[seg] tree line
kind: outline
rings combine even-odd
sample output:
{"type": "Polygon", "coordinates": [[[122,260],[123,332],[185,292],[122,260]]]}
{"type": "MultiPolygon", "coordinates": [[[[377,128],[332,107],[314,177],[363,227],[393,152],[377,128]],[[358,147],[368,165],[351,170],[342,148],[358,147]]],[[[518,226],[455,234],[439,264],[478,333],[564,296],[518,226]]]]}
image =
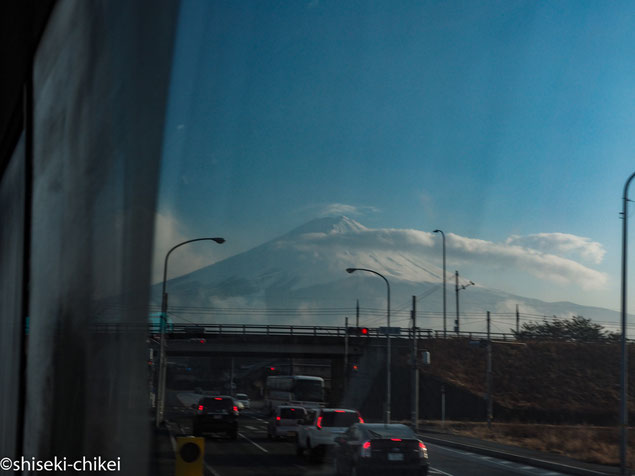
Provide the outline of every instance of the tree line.
{"type": "Polygon", "coordinates": [[[588,342],[592,341],[609,342],[617,342],[621,336],[621,332],[612,332],[607,330],[601,325],[581,316],[574,316],[569,319],[564,319],[553,316],[551,320],[545,319],[540,322],[531,322],[523,323],[518,331],[511,329],[512,332],[517,340],[525,341],[532,340],[552,340],[572,342],[588,342]]]}

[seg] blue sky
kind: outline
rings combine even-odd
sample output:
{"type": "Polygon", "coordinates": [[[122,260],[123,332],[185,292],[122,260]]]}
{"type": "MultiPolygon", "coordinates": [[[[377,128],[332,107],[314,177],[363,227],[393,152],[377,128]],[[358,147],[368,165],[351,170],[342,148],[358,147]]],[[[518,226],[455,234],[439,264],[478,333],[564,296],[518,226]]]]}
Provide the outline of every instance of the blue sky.
{"type": "Polygon", "coordinates": [[[568,258],[606,276],[605,283],[583,287],[577,281],[555,284],[504,264],[485,269],[481,262],[467,263],[461,273],[486,285],[550,301],[564,300],[619,309],[621,199],[624,182],[635,169],[635,14],[631,2],[569,1],[405,1],[401,2],[279,1],[182,1],[168,112],[159,207],[158,256],[169,243],[210,234],[227,238],[224,246],[193,245],[174,266],[175,275],[245,250],[329,211],[339,210],[371,228],[443,229],[447,233],[501,245],[511,240],[535,252],[538,234],[544,234],[539,252],[568,258]],[[564,253],[561,244],[554,248],[554,232],[574,236],[578,249],[564,253]]]}

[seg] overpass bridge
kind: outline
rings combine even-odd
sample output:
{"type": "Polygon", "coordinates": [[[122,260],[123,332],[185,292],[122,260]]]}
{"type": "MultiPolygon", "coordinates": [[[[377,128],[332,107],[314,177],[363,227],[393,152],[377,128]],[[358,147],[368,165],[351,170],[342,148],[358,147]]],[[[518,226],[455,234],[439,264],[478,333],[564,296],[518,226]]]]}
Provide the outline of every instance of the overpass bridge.
{"type": "MultiPolygon", "coordinates": [[[[346,351],[349,356],[358,356],[373,348],[384,349],[386,340],[385,327],[369,328],[367,335],[350,335],[350,328],[334,326],[255,325],[251,324],[189,324],[185,325],[171,325],[166,334],[166,353],[172,356],[219,356],[308,357],[343,358],[346,351]]],[[[410,348],[413,336],[413,328],[391,328],[391,344],[395,347],[410,348]]],[[[439,338],[443,338],[443,332],[431,329],[417,328],[414,334],[418,341],[439,338]]],[[[448,333],[447,338],[466,337],[473,339],[486,339],[486,333],[472,332],[458,333],[448,333]]],[[[491,333],[491,339],[510,341],[514,340],[513,334],[491,333]]]]}
{"type": "MultiPolygon", "coordinates": [[[[169,356],[216,356],[220,355],[243,356],[321,358],[342,358],[347,350],[349,356],[359,356],[369,348],[385,348],[385,336],[377,329],[369,329],[368,335],[361,336],[348,334],[346,327],[318,326],[217,324],[211,325],[195,325],[175,326],[166,335],[166,351],[169,356]]],[[[401,333],[391,337],[406,342],[401,333]]],[[[428,338],[429,332],[421,332],[421,338],[428,338]]]]}
{"type": "MultiPolygon", "coordinates": [[[[321,367],[325,367],[330,380],[330,400],[352,408],[364,408],[368,414],[380,413],[381,402],[376,390],[378,383],[383,388],[386,357],[386,327],[368,328],[366,335],[350,335],[351,328],[334,326],[259,325],[251,324],[187,324],[183,325],[169,324],[165,334],[166,342],[165,349],[168,357],[202,357],[210,359],[210,366],[219,357],[250,357],[264,361],[276,359],[293,361],[294,358],[322,362],[321,367]],[[355,363],[355,372],[350,366],[355,363]]],[[[418,349],[425,348],[427,340],[443,338],[443,332],[430,329],[417,328],[413,333],[412,328],[391,328],[391,343],[393,358],[398,355],[411,355],[413,334],[418,340],[418,349]]],[[[446,338],[470,338],[474,340],[485,338],[486,333],[451,333],[446,338]]],[[[409,398],[405,393],[407,385],[399,385],[396,373],[393,385],[396,397],[409,398]]],[[[160,336],[158,326],[151,326],[150,331],[152,337],[151,346],[158,344],[160,336]]],[[[512,334],[492,334],[492,340],[514,341],[512,334]]],[[[299,367],[308,363],[296,362],[299,367]]]]}

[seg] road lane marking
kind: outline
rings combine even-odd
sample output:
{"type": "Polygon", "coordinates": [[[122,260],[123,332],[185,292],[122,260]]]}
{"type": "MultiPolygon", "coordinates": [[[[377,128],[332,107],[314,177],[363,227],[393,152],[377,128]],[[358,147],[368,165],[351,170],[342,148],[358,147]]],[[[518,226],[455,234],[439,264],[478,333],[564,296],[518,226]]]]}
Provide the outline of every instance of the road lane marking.
{"type": "Polygon", "coordinates": [[[450,473],[448,473],[441,470],[437,468],[430,467],[431,474],[439,474],[447,476],[454,476],[450,473]]]}
{"type": "Polygon", "coordinates": [[[251,443],[255,446],[262,451],[266,453],[269,453],[269,451],[253,441],[241,433],[239,433],[239,436],[245,439],[251,443]]]}
{"type": "Polygon", "coordinates": [[[247,426],[246,424],[245,428],[246,428],[253,431],[259,430],[258,428],[251,426],[247,426]]]}
{"type": "Polygon", "coordinates": [[[204,462],[204,465],[206,469],[210,472],[212,476],[221,476],[218,472],[213,469],[207,462],[204,462]]]}

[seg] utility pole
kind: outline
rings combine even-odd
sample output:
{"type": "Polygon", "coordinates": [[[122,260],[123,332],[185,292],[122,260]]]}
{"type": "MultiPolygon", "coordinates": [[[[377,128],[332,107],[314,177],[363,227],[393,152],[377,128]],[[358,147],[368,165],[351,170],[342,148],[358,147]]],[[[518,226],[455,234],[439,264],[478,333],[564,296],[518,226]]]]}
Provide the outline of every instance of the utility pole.
{"type": "Polygon", "coordinates": [[[412,296],[412,309],[411,313],[412,317],[412,331],[413,335],[412,346],[412,369],[413,373],[412,382],[412,409],[411,416],[413,423],[413,429],[418,432],[419,408],[419,375],[417,361],[417,338],[416,315],[416,296],[412,296]]]}
{"type": "Polygon", "coordinates": [[[445,389],[445,385],[441,384],[441,415],[442,427],[444,430],[445,426],[445,416],[446,410],[445,393],[446,393],[445,389]]]}
{"type": "Polygon", "coordinates": [[[230,380],[230,395],[234,396],[234,357],[231,357],[231,361],[230,380]]]}
{"type": "Polygon", "coordinates": [[[469,281],[469,284],[459,285],[459,275],[458,271],[455,271],[455,283],[456,305],[456,309],[455,332],[458,337],[460,332],[459,319],[459,291],[465,289],[469,286],[475,285],[474,281],[469,281]]]}
{"type": "Polygon", "coordinates": [[[490,430],[493,416],[492,393],[492,349],[490,332],[491,322],[490,315],[490,311],[487,311],[487,366],[486,377],[487,399],[487,425],[490,430]]]}
{"type": "Polygon", "coordinates": [[[360,314],[359,303],[359,299],[357,299],[356,306],[356,327],[359,327],[359,320],[360,314]]]}
{"type": "Polygon", "coordinates": [[[447,339],[446,311],[446,256],[445,235],[443,231],[439,229],[435,229],[433,233],[441,233],[442,237],[443,255],[443,337],[447,339]]]}
{"type": "Polygon", "coordinates": [[[520,305],[516,304],[516,332],[518,335],[519,331],[519,306],[520,305]]]}
{"type": "Polygon", "coordinates": [[[348,373],[349,375],[348,366],[348,317],[345,317],[345,336],[344,343],[345,341],[344,354],[344,387],[345,395],[347,390],[348,384],[348,373]]]}
{"type": "Polygon", "coordinates": [[[454,330],[458,337],[459,334],[459,283],[458,285],[459,279],[459,275],[458,271],[459,270],[455,271],[455,285],[456,307],[456,316],[454,330]]]}

